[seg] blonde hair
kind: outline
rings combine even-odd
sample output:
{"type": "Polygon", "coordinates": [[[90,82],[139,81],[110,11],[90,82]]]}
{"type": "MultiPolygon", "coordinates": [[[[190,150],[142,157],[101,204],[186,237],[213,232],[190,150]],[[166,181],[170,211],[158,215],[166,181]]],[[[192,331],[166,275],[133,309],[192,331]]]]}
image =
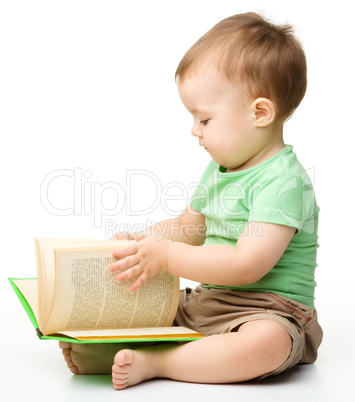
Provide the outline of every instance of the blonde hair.
{"type": "Polygon", "coordinates": [[[277,110],[277,120],[283,122],[290,117],[305,95],[307,84],[307,71],[306,58],[300,42],[294,37],[292,25],[276,25],[267,21],[255,13],[247,13],[232,16],[223,20],[218,23],[195,43],[186,53],[180,62],[175,75],[175,79],[183,80],[189,72],[194,72],[198,69],[215,67],[213,68],[229,81],[232,85],[246,89],[248,95],[254,99],[261,97],[267,98],[274,102],[277,110]]]}

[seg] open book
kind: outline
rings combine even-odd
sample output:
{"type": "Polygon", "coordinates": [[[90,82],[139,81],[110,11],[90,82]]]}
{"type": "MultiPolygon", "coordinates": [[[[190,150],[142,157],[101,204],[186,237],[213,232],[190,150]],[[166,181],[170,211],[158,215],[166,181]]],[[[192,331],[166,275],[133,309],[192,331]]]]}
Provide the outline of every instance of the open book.
{"type": "Polygon", "coordinates": [[[137,290],[132,292],[128,289],[134,278],[120,283],[116,278],[118,273],[108,271],[108,266],[116,260],[112,255],[112,250],[126,245],[128,241],[104,241],[81,239],[65,239],[37,238],[35,242],[37,266],[37,279],[20,279],[8,278],[41,339],[57,339],[80,343],[163,341],[177,340],[184,341],[202,338],[201,334],[187,328],[171,326],[177,310],[179,298],[179,278],[163,271],[151,278],[137,290]]]}

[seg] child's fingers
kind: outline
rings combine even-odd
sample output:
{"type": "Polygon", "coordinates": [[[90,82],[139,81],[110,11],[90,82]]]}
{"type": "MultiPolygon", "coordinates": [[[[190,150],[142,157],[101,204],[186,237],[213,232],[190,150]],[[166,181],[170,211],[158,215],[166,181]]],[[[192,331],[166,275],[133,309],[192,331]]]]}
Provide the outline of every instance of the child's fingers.
{"type": "Polygon", "coordinates": [[[117,258],[123,258],[134,254],[138,251],[138,247],[136,242],[131,242],[133,243],[130,243],[125,246],[113,250],[112,255],[117,258]]]}
{"type": "Polygon", "coordinates": [[[146,272],[142,272],[138,278],[129,288],[130,291],[134,291],[136,290],[144,284],[148,279],[148,274],[146,272]]]}
{"type": "Polygon", "coordinates": [[[134,277],[141,273],[141,269],[139,265],[140,264],[137,264],[123,272],[118,274],[117,278],[119,281],[123,281],[134,277]]]}
{"type": "Polygon", "coordinates": [[[111,264],[108,269],[112,272],[119,270],[127,269],[132,267],[138,264],[139,262],[139,258],[136,253],[135,255],[128,256],[122,259],[121,260],[111,264]]]}

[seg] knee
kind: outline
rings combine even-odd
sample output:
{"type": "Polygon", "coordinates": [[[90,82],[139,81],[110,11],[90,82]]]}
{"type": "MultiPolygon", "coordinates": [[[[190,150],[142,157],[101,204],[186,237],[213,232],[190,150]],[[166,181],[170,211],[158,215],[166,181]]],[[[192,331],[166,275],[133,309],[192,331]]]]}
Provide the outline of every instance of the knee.
{"type": "Polygon", "coordinates": [[[269,320],[259,320],[257,321],[252,321],[245,324],[240,327],[239,331],[248,337],[250,341],[250,346],[257,354],[259,359],[267,365],[267,371],[273,371],[280,367],[289,357],[292,349],[293,343],[292,339],[288,332],[279,323],[269,320]]]}

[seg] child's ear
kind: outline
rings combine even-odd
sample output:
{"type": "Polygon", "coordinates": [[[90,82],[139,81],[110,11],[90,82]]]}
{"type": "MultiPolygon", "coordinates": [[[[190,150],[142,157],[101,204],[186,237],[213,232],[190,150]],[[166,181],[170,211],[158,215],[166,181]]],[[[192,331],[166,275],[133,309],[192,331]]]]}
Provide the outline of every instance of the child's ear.
{"type": "Polygon", "coordinates": [[[255,127],[265,127],[271,124],[275,119],[276,112],[274,103],[270,100],[266,98],[258,98],[251,104],[255,127]]]}

